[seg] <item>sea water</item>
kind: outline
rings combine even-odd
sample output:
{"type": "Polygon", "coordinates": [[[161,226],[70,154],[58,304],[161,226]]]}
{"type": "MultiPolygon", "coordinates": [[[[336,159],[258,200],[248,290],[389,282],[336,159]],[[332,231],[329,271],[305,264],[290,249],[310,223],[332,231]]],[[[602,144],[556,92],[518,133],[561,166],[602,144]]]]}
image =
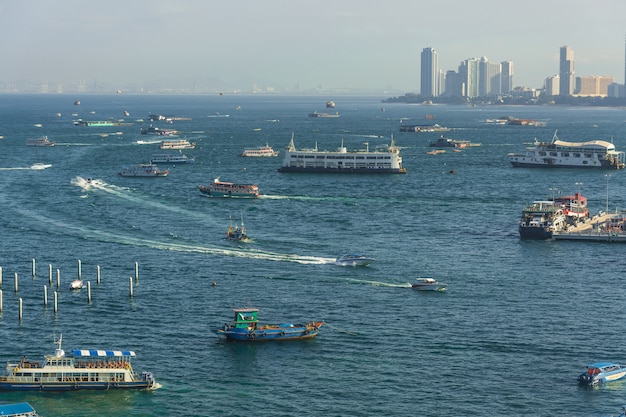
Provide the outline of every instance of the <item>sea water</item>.
{"type": "Polygon", "coordinates": [[[535,139],[549,141],[556,130],[562,140],[579,141],[598,139],[613,141],[619,150],[626,149],[624,109],[575,107],[434,106],[381,103],[382,97],[247,96],[241,95],[139,96],[0,95],[0,223],[3,308],[0,317],[0,362],[54,353],[54,340],[63,334],[64,348],[135,350],[135,369],[152,371],[161,387],[149,392],[0,393],[0,402],[28,401],[44,416],[291,416],[540,415],[597,416],[617,413],[626,401],[626,382],[617,382],[593,391],[577,386],[577,377],[590,361],[605,360],[626,361],[624,245],[562,241],[520,241],[516,227],[523,207],[534,200],[578,192],[588,197],[591,212],[624,208],[623,171],[512,168],[506,154],[524,151],[535,139]],[[279,174],[277,170],[293,132],[296,147],[334,150],[343,144],[350,150],[387,146],[393,134],[408,172],[404,175],[279,174]],[[232,319],[232,307],[258,306],[261,322],[327,321],[316,340],[251,345],[220,342],[211,330],[232,319]],[[163,137],[142,135],[152,113],[190,119],[152,125],[174,129],[197,147],[183,152],[196,163],[165,166],[172,172],[165,178],[123,178],[117,173],[127,165],[149,162],[163,137]],[[444,135],[482,145],[430,156],[428,143],[442,134],[399,132],[402,124],[437,123],[452,129],[444,135]],[[261,198],[207,198],[197,188],[215,180],[259,184],[261,198]],[[409,287],[416,277],[433,277],[449,285],[445,293],[416,292],[409,287]],[[252,242],[244,244],[224,240],[230,218],[244,221],[252,242]],[[341,267],[333,264],[337,255],[358,252],[377,259],[368,267],[341,267]],[[282,152],[277,158],[240,158],[243,149],[267,144],[282,152]],[[544,121],[546,126],[512,126],[485,122],[505,115],[544,121]],[[77,276],[80,259],[82,280],[90,282],[92,301],[87,301],[87,289],[70,293],[69,282],[77,276]],[[322,111],[330,98],[336,103],[340,118],[308,118],[308,112],[322,111]],[[76,120],[123,120],[131,125],[108,127],[74,126],[76,120]],[[54,147],[26,147],[26,140],[48,135],[54,147]],[[54,311],[52,293],[58,295],[58,312],[54,311]],[[43,287],[48,286],[48,305],[44,305],[43,287]],[[19,320],[19,299],[23,300],[23,317],[19,320]]]}

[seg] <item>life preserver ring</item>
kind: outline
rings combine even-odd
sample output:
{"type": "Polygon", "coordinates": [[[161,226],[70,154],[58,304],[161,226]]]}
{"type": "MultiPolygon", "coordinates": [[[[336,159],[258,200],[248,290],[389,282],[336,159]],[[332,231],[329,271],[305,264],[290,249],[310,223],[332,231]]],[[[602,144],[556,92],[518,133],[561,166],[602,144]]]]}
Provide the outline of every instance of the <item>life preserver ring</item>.
{"type": "Polygon", "coordinates": [[[16,367],[12,370],[16,373],[20,370],[18,369],[20,368],[16,367]]]}
{"type": "Polygon", "coordinates": [[[127,363],[126,362],[125,367],[127,370],[130,370],[130,365],[131,364],[127,363]]]}

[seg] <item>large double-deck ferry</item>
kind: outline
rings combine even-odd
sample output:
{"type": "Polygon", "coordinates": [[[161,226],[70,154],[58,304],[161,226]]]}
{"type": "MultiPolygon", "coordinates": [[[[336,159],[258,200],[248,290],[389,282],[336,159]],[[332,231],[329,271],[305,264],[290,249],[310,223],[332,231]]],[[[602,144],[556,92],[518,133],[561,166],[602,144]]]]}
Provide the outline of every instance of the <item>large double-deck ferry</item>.
{"type": "Polygon", "coordinates": [[[18,362],[7,362],[7,368],[6,376],[0,376],[0,391],[51,391],[84,390],[139,389],[147,389],[156,388],[156,384],[153,374],[149,372],[136,373],[131,366],[131,359],[136,356],[133,351],[101,350],[74,350],[67,356],[62,348],[62,337],[60,337],[53,355],[45,355],[43,362],[29,360],[24,357],[18,362]]]}
{"type": "Polygon", "coordinates": [[[319,151],[317,146],[313,149],[296,149],[292,135],[291,140],[286,149],[282,167],[277,170],[281,172],[335,173],[359,173],[366,174],[373,173],[378,174],[393,173],[397,174],[406,173],[406,169],[402,166],[402,158],[400,154],[400,147],[396,146],[392,135],[391,142],[386,151],[369,151],[369,143],[365,142],[366,150],[348,151],[343,144],[335,151],[319,151]]]}
{"type": "Polygon", "coordinates": [[[259,187],[255,184],[236,184],[236,183],[220,181],[219,177],[214,179],[214,181],[208,185],[201,185],[198,187],[201,192],[210,196],[229,197],[259,197],[259,187]]]}
{"type": "Polygon", "coordinates": [[[556,167],[579,168],[623,169],[625,165],[625,157],[624,152],[616,150],[614,144],[601,140],[595,140],[583,142],[570,142],[559,140],[555,132],[551,142],[540,142],[535,140],[534,146],[527,148],[526,154],[519,154],[511,153],[508,155],[513,167],[556,167]]]}

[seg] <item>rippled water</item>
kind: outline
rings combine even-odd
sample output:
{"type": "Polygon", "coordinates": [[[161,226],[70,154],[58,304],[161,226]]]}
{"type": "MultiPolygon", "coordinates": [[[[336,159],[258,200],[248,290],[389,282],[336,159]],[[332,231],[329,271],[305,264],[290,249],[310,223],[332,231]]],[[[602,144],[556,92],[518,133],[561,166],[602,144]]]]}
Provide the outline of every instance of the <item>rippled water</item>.
{"type": "Polygon", "coordinates": [[[0,393],[1,401],[29,401],[43,416],[374,415],[539,415],[600,416],[618,412],[626,399],[626,386],[620,382],[593,391],[578,387],[575,379],[589,361],[624,360],[624,247],[619,244],[519,241],[516,224],[524,204],[550,196],[554,187],[568,194],[581,190],[589,199],[592,212],[605,209],[608,188],[610,209],[623,207],[624,172],[589,171],[512,169],[505,155],[520,151],[535,138],[549,140],[557,128],[562,140],[613,139],[618,149],[626,149],[624,109],[386,105],[372,97],[335,97],[339,119],[311,119],[306,114],[324,108],[324,97],[196,96],[114,96],[83,96],[78,107],[69,96],[0,96],[0,203],[2,210],[0,265],[3,269],[3,310],[0,314],[1,361],[52,353],[54,336],[62,333],[66,348],[135,349],[137,370],[152,370],[162,387],[153,392],[0,393]],[[402,151],[408,174],[374,176],[278,174],[281,158],[238,158],[243,148],[268,144],[282,151],[294,132],[297,147],[336,148],[342,139],[349,149],[387,144],[392,133],[402,151]],[[305,342],[251,345],[220,343],[210,330],[231,319],[231,308],[247,305],[259,307],[262,322],[327,321],[317,339],[305,342]],[[146,162],[158,151],[156,143],[139,145],[136,141],[158,139],[138,134],[151,112],[192,118],[169,125],[198,146],[187,152],[197,163],[172,167],[168,178],[119,178],[116,173],[127,164],[146,162]],[[400,123],[426,123],[435,122],[454,129],[447,136],[483,144],[455,154],[427,155],[428,143],[440,134],[399,132],[400,123]],[[263,195],[259,200],[207,198],[196,189],[218,176],[225,181],[257,183],[263,195]],[[230,218],[242,215],[254,243],[242,245],[222,240],[230,218]],[[43,286],[48,284],[48,265],[61,274],[58,314],[43,305],[43,286]],[[343,268],[331,264],[343,252],[363,252],[378,259],[368,268],[343,268]],[[446,293],[421,293],[406,287],[418,276],[432,276],[450,285],[446,293]],[[127,109],[132,127],[74,127],[71,119],[100,120],[123,117],[127,109]],[[505,115],[546,120],[546,127],[502,126],[483,121],[505,115]],[[88,304],[86,290],[73,294],[65,289],[77,272],[81,259],[83,278],[92,284],[92,302],[88,304]],[[51,148],[25,147],[25,140],[45,135],[58,144],[51,148]],[[140,279],[129,298],[129,281],[138,262],[140,279]],[[18,321],[18,297],[24,300],[23,320],[18,321]],[[101,266],[102,283],[96,284],[96,266],[101,266]],[[31,260],[36,259],[36,278],[31,277],[31,260]],[[12,286],[15,272],[19,278],[19,293],[12,286]]]}

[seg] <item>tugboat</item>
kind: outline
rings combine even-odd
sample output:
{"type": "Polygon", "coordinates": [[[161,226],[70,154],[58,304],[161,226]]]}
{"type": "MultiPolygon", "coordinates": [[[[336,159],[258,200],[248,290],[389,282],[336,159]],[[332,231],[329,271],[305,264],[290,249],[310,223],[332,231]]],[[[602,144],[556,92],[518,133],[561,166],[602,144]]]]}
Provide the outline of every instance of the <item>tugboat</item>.
{"type": "Polygon", "coordinates": [[[62,348],[62,335],[56,343],[57,347],[53,355],[46,355],[43,362],[27,360],[25,356],[18,362],[7,362],[7,376],[0,376],[0,391],[64,391],[87,390],[142,389],[154,389],[156,384],[153,374],[149,372],[136,373],[131,366],[131,359],[136,356],[134,351],[102,350],[74,350],[67,356],[62,348]]]}
{"type": "Polygon", "coordinates": [[[217,335],[229,341],[243,341],[252,342],[311,339],[317,336],[319,329],[324,323],[323,321],[314,322],[310,322],[303,324],[291,324],[291,323],[259,325],[258,314],[259,309],[255,308],[240,308],[233,309],[234,315],[233,323],[227,323],[215,330],[217,335]]]}

